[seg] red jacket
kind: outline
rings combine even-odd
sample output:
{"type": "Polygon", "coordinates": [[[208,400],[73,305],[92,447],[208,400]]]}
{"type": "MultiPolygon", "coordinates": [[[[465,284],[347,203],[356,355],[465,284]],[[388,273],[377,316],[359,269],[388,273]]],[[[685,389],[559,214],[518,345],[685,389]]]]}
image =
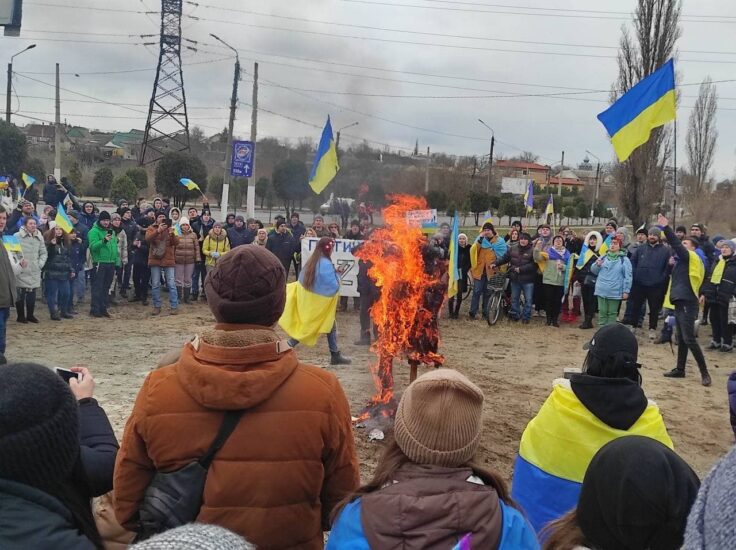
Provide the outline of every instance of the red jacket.
{"type": "Polygon", "coordinates": [[[123,526],[134,530],[140,501],[156,470],[173,471],[203,456],[215,437],[225,410],[247,409],[235,430],[215,458],[208,475],[198,521],[223,526],[245,537],[260,549],[322,549],[323,531],[329,528],[329,516],[336,503],[359,486],[359,475],[348,402],[336,377],[323,369],[301,363],[292,349],[279,353],[278,335],[271,329],[238,325],[217,325],[185,345],[177,362],[152,372],[144,382],[126,426],[115,469],[114,492],[116,515],[123,526]]]}

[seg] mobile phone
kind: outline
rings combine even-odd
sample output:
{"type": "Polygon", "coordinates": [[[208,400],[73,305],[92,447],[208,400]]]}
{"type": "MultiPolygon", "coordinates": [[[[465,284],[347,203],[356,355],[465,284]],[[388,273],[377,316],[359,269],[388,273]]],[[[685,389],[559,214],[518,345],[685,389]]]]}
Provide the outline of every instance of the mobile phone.
{"type": "Polygon", "coordinates": [[[55,368],[57,373],[65,382],[69,383],[72,378],[76,378],[78,381],[80,377],[79,373],[70,371],[71,370],[60,368],[55,368]]]}
{"type": "Polygon", "coordinates": [[[108,235],[112,235],[113,231],[110,229],[108,229],[107,232],[108,235]]]}

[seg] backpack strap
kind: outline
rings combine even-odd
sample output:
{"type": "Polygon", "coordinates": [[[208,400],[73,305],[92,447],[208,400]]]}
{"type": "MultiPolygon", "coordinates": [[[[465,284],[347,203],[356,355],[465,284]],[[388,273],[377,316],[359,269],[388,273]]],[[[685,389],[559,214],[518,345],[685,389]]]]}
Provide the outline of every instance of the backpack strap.
{"type": "Polygon", "coordinates": [[[234,430],[245,410],[235,410],[233,411],[226,411],[218,432],[213,442],[207,452],[198,461],[203,468],[207,470],[211,464],[216,454],[222,447],[234,430]]]}

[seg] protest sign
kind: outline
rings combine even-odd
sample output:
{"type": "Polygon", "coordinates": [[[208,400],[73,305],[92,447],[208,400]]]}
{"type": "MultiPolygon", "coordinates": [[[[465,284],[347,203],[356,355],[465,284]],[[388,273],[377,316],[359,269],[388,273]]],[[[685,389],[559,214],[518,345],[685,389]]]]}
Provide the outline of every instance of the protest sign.
{"type": "MultiPolygon", "coordinates": [[[[336,268],[341,267],[343,272],[337,274],[341,277],[340,295],[350,297],[359,297],[357,286],[358,264],[358,259],[352,253],[353,248],[357,247],[362,242],[357,240],[340,239],[336,239],[331,259],[336,268]]],[[[304,238],[301,242],[302,267],[305,265],[312,253],[319,239],[315,238],[304,238]]]]}

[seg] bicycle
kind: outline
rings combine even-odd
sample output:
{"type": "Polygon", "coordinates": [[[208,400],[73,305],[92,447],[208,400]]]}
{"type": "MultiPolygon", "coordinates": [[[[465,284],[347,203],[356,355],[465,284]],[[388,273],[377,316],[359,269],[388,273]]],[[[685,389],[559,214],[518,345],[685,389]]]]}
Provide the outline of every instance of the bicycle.
{"type": "Polygon", "coordinates": [[[464,300],[467,300],[472,294],[474,282],[475,281],[469,271],[466,277],[466,291],[463,297],[464,300]]]}
{"type": "Polygon", "coordinates": [[[495,325],[499,319],[502,310],[510,306],[510,301],[507,306],[503,304],[504,300],[508,300],[506,291],[509,283],[506,273],[497,273],[488,279],[486,287],[486,293],[491,295],[488,299],[488,312],[486,319],[489,326],[495,325]]]}

